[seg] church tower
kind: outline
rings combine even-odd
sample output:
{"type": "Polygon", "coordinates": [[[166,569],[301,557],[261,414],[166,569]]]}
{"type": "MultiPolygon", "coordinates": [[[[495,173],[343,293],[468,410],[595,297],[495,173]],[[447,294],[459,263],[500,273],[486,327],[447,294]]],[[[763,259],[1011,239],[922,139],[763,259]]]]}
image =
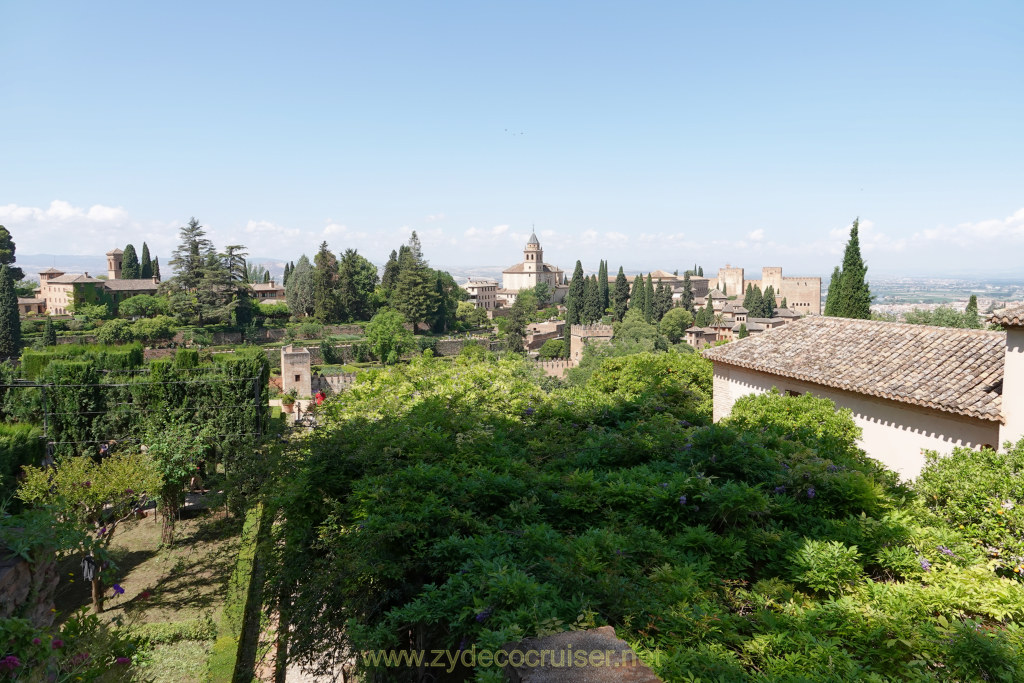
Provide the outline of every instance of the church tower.
{"type": "Polygon", "coordinates": [[[116,248],[106,254],[108,263],[108,280],[114,280],[121,278],[123,255],[123,251],[116,248]]]}
{"type": "Polygon", "coordinates": [[[524,272],[529,273],[538,273],[542,271],[543,257],[543,252],[538,239],[534,231],[531,236],[524,250],[524,272]]]}

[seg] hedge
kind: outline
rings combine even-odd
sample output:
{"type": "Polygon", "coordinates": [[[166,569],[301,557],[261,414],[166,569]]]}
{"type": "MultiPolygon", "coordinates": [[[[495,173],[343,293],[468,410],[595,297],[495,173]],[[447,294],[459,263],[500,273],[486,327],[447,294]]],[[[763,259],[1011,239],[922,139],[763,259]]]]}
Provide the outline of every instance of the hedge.
{"type": "Polygon", "coordinates": [[[39,465],[44,454],[44,447],[41,430],[37,426],[26,424],[0,424],[0,500],[5,500],[12,496],[17,486],[17,476],[22,466],[27,465],[39,465]]]}

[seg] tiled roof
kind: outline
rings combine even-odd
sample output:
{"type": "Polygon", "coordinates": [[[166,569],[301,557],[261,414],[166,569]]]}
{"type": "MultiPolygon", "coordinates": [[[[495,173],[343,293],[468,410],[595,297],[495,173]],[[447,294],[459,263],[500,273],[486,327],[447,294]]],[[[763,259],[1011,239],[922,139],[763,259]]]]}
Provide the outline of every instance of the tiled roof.
{"type": "Polygon", "coordinates": [[[705,356],[714,361],[854,392],[993,421],[1001,421],[1001,395],[1006,338],[1004,333],[876,321],[814,316],[804,318],[754,336],[705,352],[705,356]]]}
{"type": "Polygon", "coordinates": [[[1022,304],[1005,309],[1002,313],[992,315],[989,321],[996,324],[1007,326],[1024,326],[1024,304],[1022,304]]]}
{"type": "Polygon", "coordinates": [[[714,299],[727,299],[728,297],[723,293],[716,288],[711,290],[708,295],[709,296],[714,299]]]}
{"type": "Polygon", "coordinates": [[[781,308],[776,310],[776,317],[783,318],[799,318],[800,314],[797,313],[788,308],[781,308]]]}
{"type": "Polygon", "coordinates": [[[31,305],[44,304],[46,299],[32,297],[34,298],[17,297],[17,301],[19,305],[31,305]]]}
{"type": "Polygon", "coordinates": [[[124,254],[123,250],[119,249],[120,248],[116,248],[106,253],[107,256],[111,255],[124,254]]]}
{"type": "Polygon", "coordinates": [[[96,284],[101,283],[104,281],[82,274],[66,274],[49,279],[48,283],[68,284],[71,283],[91,283],[96,284]]]}
{"type": "Polygon", "coordinates": [[[65,272],[54,267],[50,267],[40,272],[40,274],[51,274],[60,275],[65,272]]]}
{"type": "Polygon", "coordinates": [[[114,279],[102,281],[105,288],[111,291],[151,291],[155,292],[158,288],[158,284],[154,283],[151,279],[114,279]]]}
{"type": "MultiPolygon", "coordinates": [[[[519,263],[508,268],[502,271],[504,273],[526,273],[525,264],[523,263],[519,263]]],[[[553,273],[559,273],[563,271],[546,263],[541,265],[541,270],[536,272],[553,273]]]]}
{"type": "Polygon", "coordinates": [[[254,291],[285,291],[285,286],[274,283],[264,283],[256,283],[251,286],[254,291]]]}
{"type": "Polygon", "coordinates": [[[733,331],[738,332],[740,331],[741,326],[746,325],[747,332],[752,332],[756,331],[759,332],[764,330],[765,326],[759,323],[755,322],[750,322],[744,323],[736,323],[732,328],[733,331]]]}

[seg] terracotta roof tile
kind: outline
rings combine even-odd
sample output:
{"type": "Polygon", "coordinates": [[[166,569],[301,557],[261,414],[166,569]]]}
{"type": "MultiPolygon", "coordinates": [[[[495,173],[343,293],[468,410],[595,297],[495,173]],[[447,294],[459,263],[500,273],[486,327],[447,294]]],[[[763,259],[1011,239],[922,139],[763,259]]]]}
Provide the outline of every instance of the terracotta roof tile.
{"type": "Polygon", "coordinates": [[[1022,304],[1005,309],[1003,312],[990,316],[989,321],[996,324],[1007,326],[1024,326],[1024,304],[1022,304]]]}
{"type": "Polygon", "coordinates": [[[102,281],[105,288],[111,291],[157,291],[158,285],[150,279],[116,279],[102,281]]]}
{"type": "Polygon", "coordinates": [[[988,420],[1001,421],[1001,388],[1006,341],[1005,333],[865,320],[811,316],[705,352],[705,356],[714,361],[845,390],[988,420]]]}

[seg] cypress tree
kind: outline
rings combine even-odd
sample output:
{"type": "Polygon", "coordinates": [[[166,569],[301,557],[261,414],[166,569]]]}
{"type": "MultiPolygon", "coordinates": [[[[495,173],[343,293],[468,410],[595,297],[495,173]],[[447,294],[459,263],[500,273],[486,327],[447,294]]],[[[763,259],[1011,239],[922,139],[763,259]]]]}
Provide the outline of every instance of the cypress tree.
{"type": "Polygon", "coordinates": [[[263,283],[267,284],[270,283],[270,279],[271,281],[269,270],[265,271],[264,272],[263,283]]]}
{"type": "Polygon", "coordinates": [[[839,297],[839,293],[841,286],[842,274],[839,266],[836,266],[830,280],[825,303],[824,315],[829,316],[838,316],[839,297]]]}
{"type": "Polygon", "coordinates": [[[602,315],[611,305],[608,279],[608,266],[607,261],[601,261],[601,271],[599,275],[600,294],[600,298],[602,315]]]}
{"type": "Polygon", "coordinates": [[[569,287],[566,300],[566,325],[570,326],[581,322],[585,303],[584,296],[585,281],[581,261],[577,260],[569,287]]]}
{"type": "Polygon", "coordinates": [[[673,299],[672,290],[667,284],[659,283],[660,292],[656,297],[658,301],[658,318],[659,322],[673,307],[673,299]]]}
{"type": "Polygon", "coordinates": [[[127,244],[123,252],[122,263],[121,278],[127,280],[139,279],[141,275],[140,265],[136,251],[132,244],[127,244]]]}
{"type": "Polygon", "coordinates": [[[159,264],[158,257],[153,257],[152,262],[152,274],[159,282],[161,279],[159,264]]]}
{"type": "Polygon", "coordinates": [[[698,269],[698,276],[703,277],[704,275],[703,269],[701,265],[698,269]]]}
{"type": "Polygon", "coordinates": [[[593,276],[592,278],[588,279],[584,296],[584,309],[583,316],[584,322],[590,323],[599,321],[602,315],[603,311],[600,304],[600,299],[601,295],[599,281],[597,276],[593,276]]]}
{"type": "Polygon", "coordinates": [[[335,291],[338,275],[337,258],[329,251],[327,242],[323,240],[314,258],[313,285],[313,294],[314,316],[323,323],[335,322],[340,319],[339,308],[335,291]]]}
{"type": "Polygon", "coordinates": [[[22,345],[21,334],[21,327],[16,294],[14,288],[14,283],[11,276],[11,269],[6,263],[0,266],[0,359],[17,359],[20,355],[22,345]]]}
{"type": "Polygon", "coordinates": [[[525,346],[526,327],[528,322],[528,315],[522,300],[518,298],[511,308],[510,313],[507,319],[506,333],[507,345],[507,351],[511,353],[522,354],[526,353],[525,346]]]}
{"type": "Polygon", "coordinates": [[[690,277],[690,273],[687,271],[684,275],[683,284],[683,290],[680,301],[680,306],[686,309],[692,314],[694,313],[694,297],[690,277]]]}
{"type": "Polygon", "coordinates": [[[721,290],[723,295],[724,295],[728,296],[727,287],[727,283],[723,282],[722,288],[721,290]]]}
{"type": "Polygon", "coordinates": [[[755,313],[753,309],[754,299],[753,288],[752,284],[748,283],[746,288],[745,295],[743,302],[743,306],[751,316],[755,316],[755,313]]]}
{"type": "Polygon", "coordinates": [[[149,279],[153,277],[152,268],[152,263],[148,245],[144,241],[142,249],[142,253],[140,263],[140,277],[143,279],[149,279]]]}
{"type": "Polygon", "coordinates": [[[706,306],[698,311],[694,323],[698,327],[706,327],[710,325],[714,316],[714,312],[712,300],[708,297],[706,306]]]}
{"type": "Polygon", "coordinates": [[[649,273],[646,280],[644,306],[644,314],[645,320],[649,323],[655,322],[654,321],[655,295],[653,286],[652,275],[649,273]]]}
{"type": "Polygon", "coordinates": [[[641,274],[634,277],[632,289],[629,301],[629,309],[635,309],[643,313],[645,307],[644,303],[645,293],[644,278],[641,274]]]}
{"type": "Polygon", "coordinates": [[[43,342],[45,346],[55,346],[57,343],[56,336],[56,332],[51,319],[49,315],[47,315],[44,331],[43,342]]]}
{"type": "Polygon", "coordinates": [[[4,226],[0,225],[0,264],[9,265],[12,282],[16,282],[24,278],[24,274],[21,268],[14,266],[16,247],[10,233],[4,226]]]}
{"type": "Polygon", "coordinates": [[[780,307],[781,309],[785,309],[788,308],[787,301],[785,297],[783,297],[780,307]]]}
{"type": "Polygon", "coordinates": [[[842,267],[841,287],[839,293],[839,308],[835,315],[842,317],[861,319],[870,319],[870,311],[871,295],[866,278],[867,268],[862,258],[859,245],[859,217],[853,223],[844,255],[842,267]]]}
{"type": "Polygon", "coordinates": [[[775,295],[773,286],[769,285],[765,291],[762,301],[762,315],[759,317],[770,318],[774,317],[775,311],[775,295]]]}
{"type": "Polygon", "coordinates": [[[977,329],[981,327],[981,326],[978,314],[978,305],[977,296],[972,294],[966,307],[964,315],[965,327],[977,329]]]}
{"type": "Polygon", "coordinates": [[[741,323],[737,334],[737,338],[741,339],[749,336],[749,332],[747,328],[745,323],[741,323]]]}
{"type": "Polygon", "coordinates": [[[624,273],[623,268],[620,266],[616,279],[613,295],[613,307],[615,320],[621,322],[626,312],[629,298],[629,285],[624,273]]]}
{"type": "Polygon", "coordinates": [[[762,315],[763,309],[763,296],[759,287],[752,287],[751,305],[748,309],[750,317],[755,317],[760,318],[765,316],[762,315]]]}

